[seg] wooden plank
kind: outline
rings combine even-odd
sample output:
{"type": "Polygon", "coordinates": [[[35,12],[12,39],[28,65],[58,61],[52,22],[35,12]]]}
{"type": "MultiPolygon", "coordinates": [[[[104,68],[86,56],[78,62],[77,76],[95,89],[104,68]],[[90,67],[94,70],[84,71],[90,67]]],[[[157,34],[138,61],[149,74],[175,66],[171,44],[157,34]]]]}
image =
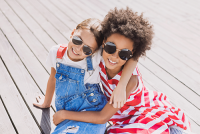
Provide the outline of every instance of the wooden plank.
{"type": "Polygon", "coordinates": [[[152,61],[147,58],[144,60],[146,61],[142,60],[141,59],[141,63],[145,66],[147,66],[150,71],[151,69],[151,73],[152,72],[166,83],[172,87],[173,89],[179,93],[198,108],[200,109],[200,104],[197,102],[200,102],[200,97],[190,89],[187,87],[182,83],[171,75],[170,72],[165,72],[167,71],[161,68],[156,64],[152,61]],[[192,99],[191,97],[192,95],[192,99]]]}
{"type": "MultiPolygon", "coordinates": [[[[12,8],[15,12],[26,25],[30,28],[32,32],[36,34],[36,37],[40,36],[40,33],[38,36],[37,34],[39,30],[40,30],[48,35],[50,37],[47,37],[41,40],[41,41],[47,38],[47,39],[51,39],[58,44],[62,44],[69,41],[52,25],[52,24],[44,19],[40,14],[40,13],[35,10],[27,1],[19,0],[17,2],[14,0],[6,0],[7,2],[12,8]],[[34,16],[37,15],[37,17],[32,18],[32,16],[34,16]],[[19,2],[20,4],[17,3],[19,2]],[[36,31],[37,29],[37,33],[36,31]]],[[[38,39],[40,39],[39,37],[38,39]]],[[[45,45],[44,43],[43,45],[45,45]]]]}
{"type": "MultiPolygon", "coordinates": [[[[185,17],[180,16],[176,14],[175,13],[168,10],[166,10],[160,6],[153,4],[153,2],[149,2],[149,4],[143,4],[142,8],[146,7],[147,9],[148,7],[150,13],[153,12],[154,14],[158,14],[161,19],[164,18],[172,21],[173,22],[165,21],[165,23],[162,22],[157,24],[160,24],[158,25],[165,29],[163,33],[167,35],[168,37],[173,39],[174,40],[182,43],[181,46],[187,48],[189,50],[190,50],[200,56],[200,54],[197,52],[200,50],[199,48],[194,46],[195,45],[188,45],[187,39],[186,41],[185,38],[192,38],[196,36],[194,33],[190,33],[189,31],[184,31],[185,28],[183,26],[182,28],[178,26],[173,28],[173,24],[176,24],[176,21],[185,21],[185,17]],[[176,36],[176,38],[173,37],[176,36]],[[183,39],[184,37],[184,41],[183,39]]],[[[135,2],[131,4],[131,6],[137,3],[141,5],[142,5],[141,1],[133,1],[135,2]]],[[[181,25],[180,23],[179,25],[181,25]]]]}
{"type": "Polygon", "coordinates": [[[72,28],[68,25],[59,20],[59,19],[41,4],[40,2],[31,0],[30,1],[26,1],[28,2],[33,6],[35,10],[36,10],[48,21],[55,27],[68,39],[70,36],[73,29],[74,28],[72,28]]]}
{"type": "Polygon", "coordinates": [[[196,69],[197,70],[194,70],[192,69],[190,64],[186,63],[184,63],[178,59],[177,59],[172,55],[169,53],[168,54],[168,50],[166,53],[166,49],[164,50],[157,46],[163,45],[165,43],[156,42],[156,44],[154,44],[154,46],[151,52],[153,52],[158,55],[169,63],[179,69],[179,71],[180,71],[185,74],[191,79],[197,82],[198,83],[200,83],[199,79],[200,79],[200,69],[197,69],[197,67],[200,67],[200,66],[197,65],[196,67],[195,65],[196,69]],[[199,73],[196,72],[198,72],[199,70],[199,73]]]}
{"type": "Polygon", "coordinates": [[[155,40],[156,44],[154,46],[153,44],[152,50],[153,52],[156,48],[160,49],[161,47],[162,51],[166,51],[167,53],[171,55],[175,58],[178,59],[178,60],[186,65],[197,73],[200,74],[200,65],[195,62],[196,61],[191,60],[186,56],[178,51],[175,50],[177,49],[172,49],[170,45],[167,44],[169,43],[161,41],[160,39],[156,38],[156,42],[155,40]]]}
{"type": "MultiPolygon", "coordinates": [[[[9,9],[5,11],[6,15],[8,16],[10,20],[8,21],[2,13],[0,11],[0,26],[2,30],[8,38],[11,43],[21,59],[22,59],[27,68],[33,77],[34,79],[45,94],[46,85],[49,75],[46,70],[48,70],[50,73],[50,67],[48,67],[45,63],[48,53],[42,46],[41,48],[41,44],[37,44],[38,41],[36,40],[32,40],[32,34],[28,34],[30,33],[30,31],[22,32],[23,27],[20,26],[24,23],[20,22],[22,21],[18,21],[19,18],[12,12],[9,9]],[[18,34],[10,23],[11,22],[13,22],[11,23],[20,29],[17,30],[20,30],[21,29],[20,33],[24,35],[22,36],[25,37],[26,41],[27,41],[33,44],[31,44],[31,48],[25,43],[23,38],[21,38],[19,34],[18,34]],[[38,59],[41,58],[41,60],[39,63],[38,59]],[[36,54],[33,54],[33,52],[36,52],[36,54]],[[34,41],[36,42],[31,42],[34,41]],[[43,65],[40,64],[42,63],[43,65]],[[45,65],[45,69],[44,67],[45,65]]],[[[3,2],[0,4],[3,5],[6,9],[6,4],[5,6],[3,2]]]]}
{"type": "Polygon", "coordinates": [[[185,0],[181,1],[183,2],[187,5],[189,5],[193,8],[199,9],[200,4],[198,0],[192,0],[190,1],[185,0]]]}
{"type": "MultiPolygon", "coordinates": [[[[44,110],[36,108],[33,105],[34,100],[35,102],[35,97],[42,93],[36,84],[32,77],[26,69],[27,69],[24,65],[21,60],[18,56],[13,49],[11,45],[7,40],[1,31],[0,32],[0,51],[2,58],[10,73],[11,75],[12,73],[12,78],[14,81],[16,85],[18,90],[19,90],[20,94],[19,96],[22,95],[24,100],[30,111],[37,124],[41,126],[42,130],[45,132],[50,133],[51,129],[53,129],[56,127],[55,126],[52,121],[52,117],[54,113],[55,112],[51,109],[47,110],[44,109],[44,110]]],[[[9,93],[5,92],[4,90],[5,94],[1,96],[5,98],[8,97],[9,93]]],[[[6,82],[6,84],[4,88],[6,89],[10,87],[6,82]],[[8,86],[9,87],[6,87],[7,84],[8,86]]],[[[8,105],[10,104],[6,104],[6,106],[8,105]]],[[[11,99],[10,102],[12,102],[11,99]]]]}
{"type": "Polygon", "coordinates": [[[90,18],[87,14],[84,13],[84,11],[77,10],[77,6],[71,3],[71,1],[65,1],[51,0],[52,5],[53,4],[59,9],[67,16],[75,22],[76,22],[76,25],[83,21],[84,20],[90,18]],[[75,11],[77,12],[74,12],[75,11]]]}
{"type": "MultiPolygon", "coordinates": [[[[48,52],[46,48],[38,41],[32,33],[23,23],[18,17],[12,10],[12,9],[8,7],[8,6],[5,2],[1,0],[0,9],[1,7],[2,12],[0,12],[1,21],[0,24],[1,29],[6,33],[9,38],[20,38],[19,34],[24,37],[22,39],[19,43],[14,43],[12,44],[17,44],[21,46],[16,48],[19,49],[21,49],[23,51],[25,52],[21,53],[26,55],[26,54],[37,57],[37,61],[38,59],[44,68],[49,72],[50,72],[50,68],[45,64],[46,58],[48,56],[48,52]],[[31,53],[34,52],[34,54],[31,53]],[[10,23],[11,21],[11,25],[10,23]],[[10,34],[11,33],[13,34],[10,34]]],[[[27,62],[32,62],[28,59],[29,61],[27,62]]],[[[26,56],[25,57],[26,59],[26,56]]]]}
{"type": "Polygon", "coordinates": [[[1,133],[6,134],[15,134],[16,132],[13,125],[12,124],[12,123],[9,117],[4,104],[3,105],[3,101],[0,95],[0,110],[1,108],[0,113],[0,121],[1,119],[0,124],[0,129],[1,133]]]}
{"type": "Polygon", "coordinates": [[[157,31],[157,38],[158,38],[163,41],[167,43],[170,47],[171,45],[171,49],[176,49],[174,50],[178,51],[186,56],[191,60],[192,60],[198,64],[199,66],[200,64],[199,56],[186,48],[182,47],[182,46],[181,42],[175,39],[175,38],[173,39],[169,37],[165,34],[164,33],[163,31],[168,32],[166,31],[161,27],[157,25],[154,26],[156,33],[157,31]]]}
{"type": "MultiPolygon", "coordinates": [[[[191,26],[193,25],[189,25],[186,23],[190,21],[193,23],[195,22],[191,21],[191,16],[192,17],[195,17],[192,15],[196,15],[194,13],[198,14],[199,12],[200,14],[200,10],[189,5],[184,3],[183,1],[178,1],[174,0],[169,2],[163,1],[162,2],[163,5],[168,5],[163,7],[167,8],[166,10],[170,11],[171,12],[175,12],[180,16],[184,17],[186,20],[185,19],[184,23],[179,23],[178,27],[179,26],[186,28],[185,29],[190,31],[195,34],[199,34],[200,32],[195,28],[191,26]],[[178,5],[180,6],[175,6],[178,5]],[[188,10],[185,10],[186,9],[188,10]]],[[[195,45],[195,46],[200,48],[197,44],[192,44],[194,45],[195,45]]],[[[159,2],[155,0],[154,0],[151,2],[159,2]]]]}
{"type": "MultiPolygon", "coordinates": [[[[25,10],[24,12],[22,8],[20,12],[20,8],[18,8],[18,10],[13,9],[12,5],[9,5],[13,3],[11,2],[16,2],[14,1],[9,1],[1,0],[2,5],[1,8],[4,11],[8,11],[7,16],[11,21],[14,20],[17,22],[13,24],[18,31],[22,34],[26,33],[28,37],[32,37],[32,40],[30,41],[35,41],[33,42],[41,45],[47,49],[45,50],[49,50],[53,45],[56,45],[56,42],[51,38],[50,37],[46,31],[42,30],[42,29],[35,21],[31,21],[32,19],[28,14],[27,15],[25,10]],[[20,14],[24,14],[25,16],[26,17],[21,19],[19,15],[20,14]],[[11,19],[10,14],[14,15],[13,19],[12,17],[11,19]],[[29,36],[29,34],[32,34],[32,36],[29,36]],[[25,18],[27,18],[28,16],[28,19],[25,18]],[[17,24],[19,25],[16,25],[17,24]]],[[[24,15],[20,16],[23,17],[23,16],[24,15]]]]}
{"type": "MultiPolygon", "coordinates": [[[[39,129],[30,112],[25,104],[12,80],[9,75],[7,71],[2,62],[2,58],[0,61],[0,72],[1,70],[0,84],[1,86],[0,93],[5,104],[14,123],[18,132],[18,133],[27,134],[33,134],[40,133],[40,129],[39,129]]],[[[14,56],[13,58],[15,59],[14,56]]],[[[0,46],[2,46],[1,44],[0,46]]],[[[2,44],[2,41],[1,42],[2,44]]]]}
{"type": "Polygon", "coordinates": [[[184,48],[192,52],[198,57],[200,57],[199,50],[200,52],[200,49],[193,44],[189,42],[188,41],[188,40],[195,39],[195,35],[197,39],[198,36],[195,33],[193,36],[191,32],[183,31],[182,29],[183,27],[176,26],[176,25],[172,23],[170,24],[171,23],[166,23],[164,24],[160,22],[161,23],[156,23],[160,26],[164,29],[165,29],[163,33],[163,31],[158,32],[161,33],[174,41],[174,43],[178,43],[181,44],[181,48],[184,48]],[[179,34],[180,36],[177,35],[179,34]],[[182,32],[182,36],[181,34],[182,32]],[[177,38],[174,38],[175,37],[177,38]]]}
{"type": "Polygon", "coordinates": [[[82,6],[82,3],[81,5],[79,1],[71,1],[72,3],[72,5],[76,5],[77,9],[76,7],[76,10],[81,11],[84,13],[89,15],[88,18],[94,17],[101,20],[103,16],[100,15],[94,11],[92,12],[91,8],[85,7],[87,6],[82,6]]]}
{"type": "MultiPolygon", "coordinates": [[[[193,77],[192,74],[190,76],[186,75],[185,76],[186,72],[184,73],[179,70],[181,69],[177,67],[172,64],[169,63],[169,61],[163,60],[164,59],[160,57],[160,56],[156,54],[151,51],[150,50],[147,54],[147,58],[148,56],[149,58],[150,59],[155,63],[165,70],[168,74],[174,77],[174,79],[178,79],[177,83],[178,82],[183,83],[188,87],[189,90],[189,87],[191,91],[187,91],[184,96],[186,95],[187,97],[185,98],[191,98],[188,95],[188,94],[193,95],[198,97],[196,98],[200,98],[200,90],[199,92],[200,83],[197,82],[198,79],[196,80],[190,78],[193,77]],[[193,92],[193,93],[191,92],[192,90],[193,92]]],[[[188,71],[192,72],[192,70],[184,70],[190,72],[188,71]]],[[[197,104],[199,105],[195,105],[198,106],[200,109],[200,104],[197,104]]],[[[183,92],[183,90],[178,90],[181,92],[183,92]]],[[[196,78],[198,75],[197,73],[196,78]]],[[[173,63],[176,64],[178,63],[173,63]]],[[[194,104],[196,104],[195,102],[194,104]]],[[[167,55],[166,56],[167,58],[167,55]]],[[[172,60],[173,62],[173,59],[172,60]]],[[[167,80],[166,81],[167,83],[167,80]]]]}
{"type": "Polygon", "coordinates": [[[44,6],[61,21],[70,27],[74,29],[76,27],[77,23],[69,17],[67,16],[54,5],[48,1],[46,0],[39,0],[40,3],[44,6]]]}
{"type": "Polygon", "coordinates": [[[88,6],[86,7],[92,9],[91,13],[92,12],[94,12],[100,15],[101,15],[102,19],[103,19],[106,14],[110,9],[108,9],[104,8],[104,12],[102,12],[100,7],[105,6],[103,4],[99,2],[98,5],[94,3],[96,2],[91,0],[86,0],[85,2],[80,0],[79,0],[80,4],[81,2],[82,4],[88,6]]]}

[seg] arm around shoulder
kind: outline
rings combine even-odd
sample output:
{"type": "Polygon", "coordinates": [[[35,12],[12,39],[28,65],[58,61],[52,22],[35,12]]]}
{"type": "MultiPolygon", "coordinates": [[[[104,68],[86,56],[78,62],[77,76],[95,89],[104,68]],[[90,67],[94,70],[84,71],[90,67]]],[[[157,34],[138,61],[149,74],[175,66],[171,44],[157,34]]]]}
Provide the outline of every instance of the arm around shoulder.
{"type": "MultiPolygon", "coordinates": [[[[77,112],[73,111],[61,110],[55,113],[54,116],[54,122],[56,125],[62,121],[67,119],[70,120],[80,121],[85,122],[97,124],[103,124],[107,122],[120,108],[115,108],[108,102],[105,106],[101,111],[87,111],[77,112]]],[[[136,75],[132,75],[128,83],[126,91],[126,99],[128,98],[132,91],[133,92],[137,87],[138,80],[136,75]]]]}

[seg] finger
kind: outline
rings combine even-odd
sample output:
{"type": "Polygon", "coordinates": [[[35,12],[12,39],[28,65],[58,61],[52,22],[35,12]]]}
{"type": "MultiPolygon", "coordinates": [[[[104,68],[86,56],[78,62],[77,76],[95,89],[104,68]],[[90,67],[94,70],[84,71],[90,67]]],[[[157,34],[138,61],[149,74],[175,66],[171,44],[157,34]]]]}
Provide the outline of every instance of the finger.
{"type": "Polygon", "coordinates": [[[39,107],[39,104],[38,103],[34,103],[32,104],[39,107]]]}
{"type": "Polygon", "coordinates": [[[123,108],[124,104],[125,100],[124,102],[123,100],[121,108],[122,106],[123,108]]]}
{"type": "Polygon", "coordinates": [[[124,101],[120,102],[120,109],[123,105],[123,102],[124,101]]]}
{"type": "Polygon", "coordinates": [[[113,107],[116,108],[117,108],[117,102],[114,102],[113,107]]]}
{"type": "Polygon", "coordinates": [[[118,102],[118,106],[116,107],[120,108],[121,106],[121,102],[118,102]]]}

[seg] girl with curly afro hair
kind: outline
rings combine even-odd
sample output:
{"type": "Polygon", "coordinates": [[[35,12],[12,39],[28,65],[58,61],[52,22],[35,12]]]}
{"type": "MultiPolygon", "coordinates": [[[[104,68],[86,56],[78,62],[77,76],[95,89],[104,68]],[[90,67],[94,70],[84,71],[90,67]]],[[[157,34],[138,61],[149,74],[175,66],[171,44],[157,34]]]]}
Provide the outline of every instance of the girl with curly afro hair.
{"type": "MultiPolygon", "coordinates": [[[[119,108],[114,108],[111,104],[107,103],[104,108],[100,111],[87,111],[77,112],[67,111],[63,112],[63,118],[66,119],[91,123],[100,124],[106,123],[107,121],[111,121],[112,125],[108,127],[107,132],[111,134],[115,133],[126,134],[130,133],[131,134],[154,134],[183,133],[190,130],[190,124],[184,113],[181,109],[173,107],[170,103],[168,99],[165,94],[147,89],[143,84],[142,77],[139,71],[138,67],[136,67],[126,87],[126,102],[123,107],[119,108]]],[[[132,59],[136,62],[140,57],[145,55],[145,52],[151,48],[152,40],[154,34],[152,26],[147,19],[144,19],[142,14],[139,16],[137,12],[133,12],[128,6],[126,9],[118,9],[110,10],[102,22],[102,32],[104,36],[104,40],[102,46],[103,50],[102,54],[103,60],[100,64],[100,76],[105,95],[108,101],[110,100],[111,96],[121,77],[122,71],[124,71],[124,64],[128,61],[132,59]]]]}

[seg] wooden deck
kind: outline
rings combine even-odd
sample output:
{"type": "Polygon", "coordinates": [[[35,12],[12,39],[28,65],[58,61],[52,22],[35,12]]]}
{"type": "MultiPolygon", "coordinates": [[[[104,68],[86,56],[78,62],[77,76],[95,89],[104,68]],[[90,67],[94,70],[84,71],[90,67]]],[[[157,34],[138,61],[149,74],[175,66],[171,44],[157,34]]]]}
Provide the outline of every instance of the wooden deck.
{"type": "Polygon", "coordinates": [[[75,27],[79,23],[85,19],[92,17],[102,19],[109,10],[115,7],[126,7],[127,5],[139,13],[144,12],[144,16],[148,18],[154,26],[155,32],[155,36],[153,46],[151,50],[147,52],[147,58],[141,58],[138,65],[143,77],[146,86],[151,89],[163,92],[168,96],[174,105],[183,109],[189,118],[191,123],[192,130],[195,134],[200,132],[200,44],[199,46],[200,38],[200,1],[194,0],[140,0],[74,0],[0,0],[0,132],[6,134],[12,134],[16,133],[23,134],[29,134],[50,133],[55,127],[52,122],[52,115],[54,114],[55,104],[49,109],[42,110],[34,107],[32,103],[37,95],[45,93],[47,80],[48,80],[50,69],[45,62],[49,51],[52,46],[61,43],[67,43],[71,32],[75,27]]]}

